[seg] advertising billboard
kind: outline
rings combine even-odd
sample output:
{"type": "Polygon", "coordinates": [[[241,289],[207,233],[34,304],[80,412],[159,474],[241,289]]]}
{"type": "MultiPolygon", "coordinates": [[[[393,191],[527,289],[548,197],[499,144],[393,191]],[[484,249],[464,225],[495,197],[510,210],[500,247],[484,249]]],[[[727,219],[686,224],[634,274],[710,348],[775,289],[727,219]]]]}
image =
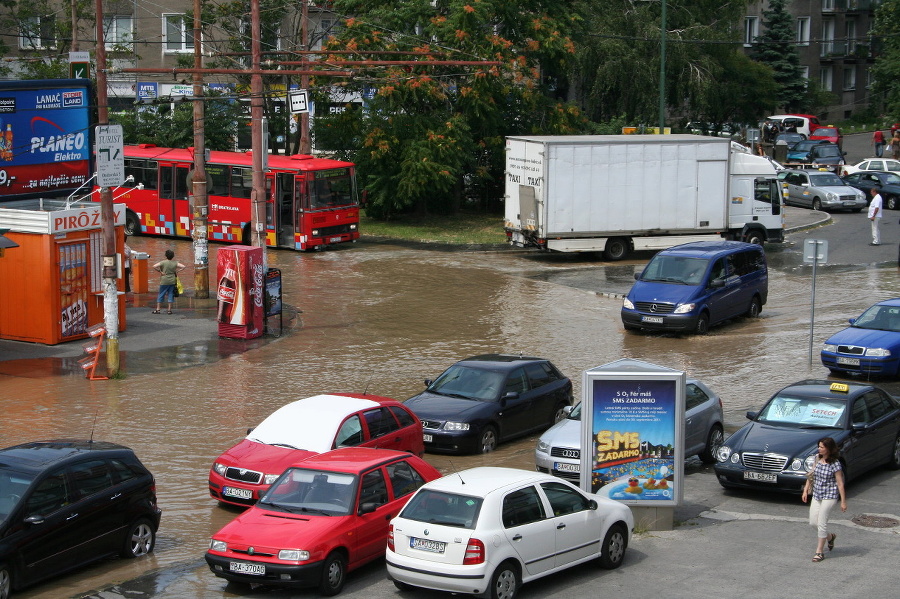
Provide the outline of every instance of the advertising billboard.
{"type": "Polygon", "coordinates": [[[90,81],[85,79],[58,79],[56,80],[10,81],[0,82],[0,201],[40,196],[49,197],[65,196],[87,183],[91,176],[91,128],[92,91],[90,81]]]}
{"type": "Polygon", "coordinates": [[[604,366],[585,371],[582,390],[582,447],[590,449],[581,453],[582,489],[632,505],[661,506],[679,506],[683,495],[684,445],[684,415],[685,373],[635,360],[623,359],[604,366]]]}

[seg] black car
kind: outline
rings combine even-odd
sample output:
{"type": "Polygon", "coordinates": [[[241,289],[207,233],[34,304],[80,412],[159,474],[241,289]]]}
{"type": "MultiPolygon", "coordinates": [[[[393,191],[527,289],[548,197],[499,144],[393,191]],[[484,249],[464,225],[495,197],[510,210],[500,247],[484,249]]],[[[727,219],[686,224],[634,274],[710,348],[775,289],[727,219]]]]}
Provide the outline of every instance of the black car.
{"type": "Polygon", "coordinates": [[[848,185],[861,190],[866,194],[867,200],[870,204],[872,196],[869,191],[873,188],[878,188],[882,197],[884,209],[900,209],[900,177],[896,173],[866,170],[853,173],[842,177],[843,181],[848,185]]]}
{"type": "Polygon", "coordinates": [[[486,453],[494,450],[499,442],[547,428],[565,416],[565,407],[572,405],[572,382],[547,360],[534,357],[491,354],[472,357],[454,364],[433,381],[425,380],[426,390],[404,402],[422,420],[425,451],[456,453],[486,453]]]}
{"type": "Polygon", "coordinates": [[[112,443],[83,440],[52,440],[24,444],[0,450],[0,598],[7,598],[12,591],[105,557],[117,554],[130,558],[146,555],[153,550],[161,513],[157,505],[154,478],[129,448],[112,443]]]}
{"type": "Polygon", "coordinates": [[[819,439],[831,436],[839,446],[841,463],[848,481],[874,468],[885,465],[892,469],[900,469],[900,400],[875,386],[859,382],[832,382],[824,380],[805,380],[793,384],[777,392],[759,412],[747,412],[748,423],[727,439],[718,452],[718,461],[714,467],[719,483],[726,488],[750,488],[801,493],[809,469],[813,466],[819,439]]]}
{"type": "Polygon", "coordinates": [[[833,167],[846,164],[844,158],[846,154],[838,145],[830,142],[823,142],[812,146],[801,156],[796,156],[788,162],[794,163],[809,164],[815,166],[819,166],[828,167],[828,170],[837,170],[833,167]]]}

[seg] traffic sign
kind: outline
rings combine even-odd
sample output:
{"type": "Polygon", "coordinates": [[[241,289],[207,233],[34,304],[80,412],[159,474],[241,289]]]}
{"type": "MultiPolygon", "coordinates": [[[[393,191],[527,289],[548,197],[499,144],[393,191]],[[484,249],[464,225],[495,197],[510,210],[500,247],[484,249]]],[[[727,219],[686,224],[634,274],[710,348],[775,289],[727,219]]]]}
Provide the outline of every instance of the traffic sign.
{"type": "Polygon", "coordinates": [[[97,171],[97,183],[101,188],[120,186],[124,181],[124,172],[123,129],[121,125],[98,125],[95,130],[95,148],[97,171]]]}
{"type": "Polygon", "coordinates": [[[803,259],[805,263],[816,263],[823,264],[827,263],[828,257],[828,240],[812,239],[806,239],[804,242],[804,250],[803,259]]]}
{"type": "Polygon", "coordinates": [[[90,52],[69,52],[69,73],[71,78],[89,78],[90,74],[90,52]]]}
{"type": "Polygon", "coordinates": [[[291,90],[289,94],[290,111],[292,114],[299,113],[305,113],[309,112],[308,105],[308,99],[307,90],[291,90]]]}

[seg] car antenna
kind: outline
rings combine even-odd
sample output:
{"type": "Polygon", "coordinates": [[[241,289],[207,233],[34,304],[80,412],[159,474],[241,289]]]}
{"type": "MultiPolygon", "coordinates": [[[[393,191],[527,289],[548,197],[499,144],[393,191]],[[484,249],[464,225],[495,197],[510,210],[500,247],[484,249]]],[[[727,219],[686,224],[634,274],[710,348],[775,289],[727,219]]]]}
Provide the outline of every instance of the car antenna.
{"type": "Polygon", "coordinates": [[[95,416],[93,421],[90,435],[89,440],[89,444],[93,444],[93,437],[97,419],[99,412],[99,407],[95,412],[95,416]]]}
{"type": "Polygon", "coordinates": [[[452,461],[453,460],[448,460],[455,474],[459,477],[462,484],[464,485],[466,484],[464,480],[462,478],[459,472],[455,467],[455,466],[452,461]]]}
{"type": "Polygon", "coordinates": [[[365,395],[367,395],[367,391],[371,381],[371,379],[368,381],[367,381],[366,385],[362,394],[365,395]]]}

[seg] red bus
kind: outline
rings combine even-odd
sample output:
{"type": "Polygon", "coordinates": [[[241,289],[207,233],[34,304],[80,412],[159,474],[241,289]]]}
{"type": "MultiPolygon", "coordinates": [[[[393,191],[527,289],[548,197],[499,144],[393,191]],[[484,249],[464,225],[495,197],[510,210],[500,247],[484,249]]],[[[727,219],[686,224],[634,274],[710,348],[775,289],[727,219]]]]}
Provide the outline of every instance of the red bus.
{"type": "MultiPolygon", "coordinates": [[[[359,205],[353,163],[302,155],[269,155],[265,178],[266,194],[265,217],[266,245],[297,250],[310,250],[358,239],[359,205]]],[[[125,175],[133,178],[122,187],[113,189],[115,201],[127,205],[125,233],[190,237],[192,220],[188,197],[193,166],[193,149],[163,148],[148,143],[136,146],[125,146],[125,175]]],[[[208,237],[210,241],[250,244],[252,173],[252,153],[211,151],[206,165],[208,201],[208,237]]],[[[96,188],[93,199],[100,199],[96,188]]]]}

